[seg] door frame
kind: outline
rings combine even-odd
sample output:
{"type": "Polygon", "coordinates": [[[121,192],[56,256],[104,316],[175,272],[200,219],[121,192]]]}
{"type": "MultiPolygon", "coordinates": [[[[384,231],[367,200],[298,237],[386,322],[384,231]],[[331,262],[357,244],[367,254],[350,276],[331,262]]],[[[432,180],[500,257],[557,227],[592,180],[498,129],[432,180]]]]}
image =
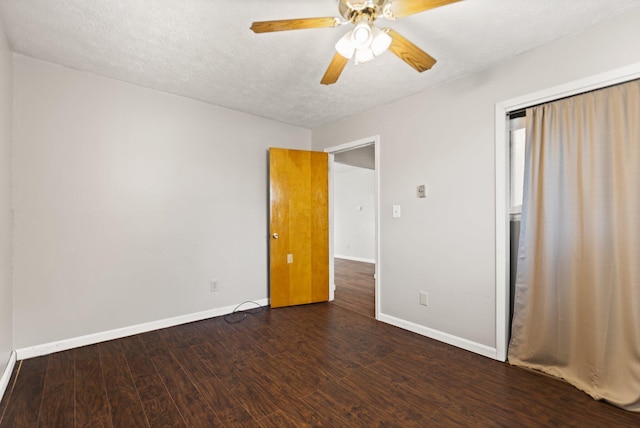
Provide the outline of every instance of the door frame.
{"type": "Polygon", "coordinates": [[[509,156],[508,126],[507,115],[512,112],[536,105],[626,82],[640,78],[640,62],[632,65],[616,69],[589,77],[573,81],[557,86],[497,103],[495,107],[495,210],[495,231],[496,235],[495,246],[495,268],[496,276],[495,280],[496,336],[496,359],[500,361],[506,361],[507,357],[509,334],[509,304],[510,298],[509,281],[510,277],[509,264],[509,243],[510,239],[509,224],[509,156]]]}
{"type": "Polygon", "coordinates": [[[334,155],[338,153],[373,145],[375,156],[374,184],[375,188],[374,193],[375,219],[375,270],[374,281],[375,315],[375,319],[379,318],[381,304],[380,300],[381,278],[381,272],[380,265],[381,257],[380,250],[381,246],[380,241],[380,139],[379,135],[372,136],[323,149],[329,154],[329,283],[329,300],[333,301],[335,297],[334,266],[334,177],[335,170],[334,165],[334,155]]]}

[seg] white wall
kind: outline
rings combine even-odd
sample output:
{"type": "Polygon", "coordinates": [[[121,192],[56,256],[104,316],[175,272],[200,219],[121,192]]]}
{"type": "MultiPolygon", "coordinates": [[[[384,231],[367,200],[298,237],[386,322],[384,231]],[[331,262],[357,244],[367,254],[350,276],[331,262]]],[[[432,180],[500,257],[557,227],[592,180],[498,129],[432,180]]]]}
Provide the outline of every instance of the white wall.
{"type": "Polygon", "coordinates": [[[375,171],[368,169],[353,167],[348,167],[341,172],[337,171],[334,176],[334,255],[339,257],[364,261],[375,262],[375,171]]]}
{"type": "Polygon", "coordinates": [[[241,113],[17,55],[15,61],[14,185],[15,223],[15,345],[17,349],[236,304],[267,297],[268,146],[310,149],[310,131],[241,113]],[[208,281],[218,278],[221,291],[211,294],[208,281]]]}
{"type": "Polygon", "coordinates": [[[313,131],[313,147],[317,150],[376,134],[380,135],[381,217],[380,301],[382,314],[420,328],[436,337],[445,337],[457,343],[470,343],[475,347],[495,348],[495,242],[494,149],[495,103],[632,64],[640,62],[640,11],[633,13],[511,59],[496,66],[389,105],[313,131]],[[414,189],[420,184],[427,184],[427,199],[417,199],[414,189]],[[419,306],[419,290],[429,291],[429,306],[419,306]],[[391,218],[392,204],[402,205],[402,218],[391,218]]]}
{"type": "MultiPolygon", "coordinates": [[[[0,378],[5,371],[13,347],[12,280],[12,221],[11,198],[11,155],[13,87],[12,86],[13,74],[11,50],[3,30],[0,25],[0,378]]],[[[0,388],[0,398],[3,392],[0,388]]]]}

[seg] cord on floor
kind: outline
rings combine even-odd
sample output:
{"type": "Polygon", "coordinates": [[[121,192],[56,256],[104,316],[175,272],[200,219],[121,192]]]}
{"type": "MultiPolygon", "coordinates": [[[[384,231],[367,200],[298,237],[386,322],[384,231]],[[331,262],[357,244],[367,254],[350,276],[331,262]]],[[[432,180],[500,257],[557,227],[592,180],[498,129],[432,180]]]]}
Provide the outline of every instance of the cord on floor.
{"type": "Polygon", "coordinates": [[[256,302],[252,301],[245,301],[237,306],[231,313],[224,316],[224,320],[228,323],[237,323],[241,322],[245,320],[248,314],[257,314],[263,312],[264,308],[256,302]],[[257,306],[255,308],[251,308],[244,310],[239,310],[239,308],[246,304],[253,304],[257,306]]]}

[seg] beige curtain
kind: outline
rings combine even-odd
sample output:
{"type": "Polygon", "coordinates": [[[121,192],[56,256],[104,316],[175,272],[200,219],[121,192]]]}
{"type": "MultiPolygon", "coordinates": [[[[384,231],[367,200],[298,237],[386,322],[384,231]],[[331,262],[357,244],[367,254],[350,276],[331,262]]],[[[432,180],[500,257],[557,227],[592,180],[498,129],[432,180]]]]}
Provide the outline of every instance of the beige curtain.
{"type": "Polygon", "coordinates": [[[640,81],[634,81],[527,109],[527,161],[512,336],[509,348],[509,363],[539,370],[564,379],[592,396],[631,411],[640,411],[640,81]]]}

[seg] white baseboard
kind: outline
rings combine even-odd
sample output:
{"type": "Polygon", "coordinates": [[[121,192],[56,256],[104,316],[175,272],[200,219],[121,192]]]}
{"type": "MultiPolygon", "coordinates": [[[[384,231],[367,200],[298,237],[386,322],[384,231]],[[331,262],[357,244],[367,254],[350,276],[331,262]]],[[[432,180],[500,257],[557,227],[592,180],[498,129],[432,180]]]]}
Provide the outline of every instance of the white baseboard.
{"type": "Polygon", "coordinates": [[[5,393],[9,383],[11,376],[13,370],[17,359],[16,351],[12,351],[8,362],[3,374],[0,378],[0,401],[1,401],[5,393]]]}
{"type": "MultiPolygon", "coordinates": [[[[46,355],[57,352],[129,336],[174,326],[229,314],[239,305],[234,305],[175,317],[121,328],[87,335],[62,340],[18,349],[15,351],[18,360],[21,360],[46,355]]],[[[269,299],[262,299],[254,301],[263,307],[269,305],[269,299]]]]}
{"type": "Polygon", "coordinates": [[[375,264],[375,260],[373,259],[364,258],[352,256],[340,255],[334,255],[334,258],[336,258],[354,261],[370,263],[375,264]]]}
{"type": "Polygon", "coordinates": [[[436,330],[432,329],[404,320],[391,316],[379,313],[378,320],[415,333],[443,342],[492,359],[497,359],[497,350],[494,348],[436,330]]]}

